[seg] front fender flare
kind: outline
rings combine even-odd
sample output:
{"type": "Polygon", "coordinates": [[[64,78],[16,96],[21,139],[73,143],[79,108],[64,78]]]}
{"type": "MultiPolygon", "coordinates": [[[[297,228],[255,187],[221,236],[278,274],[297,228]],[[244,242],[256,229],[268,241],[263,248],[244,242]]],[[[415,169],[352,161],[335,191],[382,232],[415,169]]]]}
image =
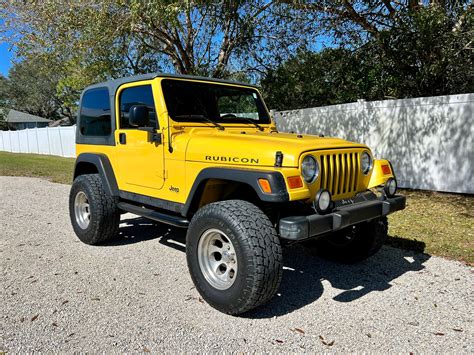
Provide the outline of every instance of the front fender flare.
{"type": "Polygon", "coordinates": [[[225,168],[213,167],[211,168],[205,168],[199,173],[194,182],[182,211],[182,215],[186,216],[188,213],[194,198],[199,188],[203,182],[212,179],[217,179],[247,184],[254,190],[262,201],[271,202],[285,202],[289,201],[289,196],[283,175],[277,171],[268,171],[247,169],[225,168]],[[271,193],[263,193],[257,181],[262,178],[269,181],[272,191],[271,193]]]}

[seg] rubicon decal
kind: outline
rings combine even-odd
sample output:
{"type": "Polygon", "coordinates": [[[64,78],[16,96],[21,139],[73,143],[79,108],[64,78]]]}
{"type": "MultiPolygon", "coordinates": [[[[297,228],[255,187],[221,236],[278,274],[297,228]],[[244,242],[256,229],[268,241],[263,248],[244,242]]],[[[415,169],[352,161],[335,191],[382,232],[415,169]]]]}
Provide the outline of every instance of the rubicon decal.
{"type": "Polygon", "coordinates": [[[243,157],[221,156],[210,156],[206,155],[205,158],[206,161],[223,162],[235,163],[252,164],[257,164],[259,163],[259,159],[257,158],[243,157]]]}

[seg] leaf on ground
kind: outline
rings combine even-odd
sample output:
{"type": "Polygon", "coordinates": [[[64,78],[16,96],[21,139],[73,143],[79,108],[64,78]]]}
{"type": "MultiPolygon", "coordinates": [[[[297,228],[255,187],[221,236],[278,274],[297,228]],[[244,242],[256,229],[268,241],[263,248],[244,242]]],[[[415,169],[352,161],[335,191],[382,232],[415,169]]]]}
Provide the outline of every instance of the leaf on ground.
{"type": "Polygon", "coordinates": [[[301,334],[305,334],[305,331],[299,328],[294,328],[294,331],[300,333],[301,334]]]}
{"type": "Polygon", "coordinates": [[[20,319],[20,322],[24,322],[25,320],[24,316],[23,318],[22,316],[20,319]]]}
{"type": "Polygon", "coordinates": [[[31,318],[31,321],[34,321],[38,318],[39,314],[36,315],[31,318]]]}
{"type": "Polygon", "coordinates": [[[437,332],[433,334],[440,336],[444,336],[445,334],[441,332],[437,332]]]}
{"type": "Polygon", "coordinates": [[[283,340],[277,339],[274,341],[279,344],[283,344],[285,342],[283,340]]]}
{"type": "Polygon", "coordinates": [[[459,332],[463,332],[463,329],[455,328],[453,328],[453,331],[459,332]]]}
{"type": "Polygon", "coordinates": [[[70,301],[68,300],[64,300],[62,303],[62,305],[64,305],[68,303],[70,301]]]}
{"type": "Polygon", "coordinates": [[[143,351],[147,353],[151,352],[150,351],[147,347],[143,347],[143,351]]]}
{"type": "Polygon", "coordinates": [[[95,297],[90,300],[96,301],[100,301],[100,298],[96,297],[95,297]]]}
{"type": "Polygon", "coordinates": [[[329,342],[326,341],[323,336],[319,335],[319,338],[322,344],[323,344],[330,347],[331,346],[333,346],[335,342],[334,340],[329,342]]]}
{"type": "Polygon", "coordinates": [[[58,325],[55,321],[54,323],[53,321],[52,326],[57,327],[58,325]]]}
{"type": "Polygon", "coordinates": [[[365,334],[370,338],[373,336],[369,333],[365,334]]]}
{"type": "Polygon", "coordinates": [[[198,300],[200,303],[204,303],[204,300],[200,297],[199,296],[198,300]]]}

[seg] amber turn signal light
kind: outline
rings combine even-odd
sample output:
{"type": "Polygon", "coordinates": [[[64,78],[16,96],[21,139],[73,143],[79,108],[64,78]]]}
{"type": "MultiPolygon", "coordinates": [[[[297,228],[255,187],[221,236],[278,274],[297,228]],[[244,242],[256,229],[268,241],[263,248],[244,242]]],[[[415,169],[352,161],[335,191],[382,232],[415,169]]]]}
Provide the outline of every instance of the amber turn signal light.
{"type": "Polygon", "coordinates": [[[388,175],[391,174],[391,170],[389,165],[382,165],[381,168],[382,166],[382,171],[384,175],[388,175]]]}
{"type": "Polygon", "coordinates": [[[260,187],[264,193],[270,193],[272,192],[270,184],[268,180],[266,179],[261,178],[257,180],[259,181],[258,182],[260,187]]]}
{"type": "Polygon", "coordinates": [[[298,176],[287,177],[288,184],[291,190],[292,189],[299,188],[303,187],[303,183],[301,178],[302,177],[298,176]]]}

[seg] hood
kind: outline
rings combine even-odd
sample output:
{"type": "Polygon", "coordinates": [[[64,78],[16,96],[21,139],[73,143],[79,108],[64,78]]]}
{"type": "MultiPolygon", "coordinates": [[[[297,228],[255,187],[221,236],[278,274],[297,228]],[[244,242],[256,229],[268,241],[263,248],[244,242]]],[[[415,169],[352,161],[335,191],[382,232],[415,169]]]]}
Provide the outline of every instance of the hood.
{"type": "Polygon", "coordinates": [[[365,145],[351,142],[338,138],[322,137],[307,135],[299,135],[292,133],[286,133],[233,130],[227,129],[223,131],[204,129],[191,130],[186,152],[186,160],[220,164],[227,164],[262,166],[274,166],[276,152],[283,152],[283,167],[297,167],[299,163],[299,158],[302,152],[343,148],[366,148],[365,145]]]}

